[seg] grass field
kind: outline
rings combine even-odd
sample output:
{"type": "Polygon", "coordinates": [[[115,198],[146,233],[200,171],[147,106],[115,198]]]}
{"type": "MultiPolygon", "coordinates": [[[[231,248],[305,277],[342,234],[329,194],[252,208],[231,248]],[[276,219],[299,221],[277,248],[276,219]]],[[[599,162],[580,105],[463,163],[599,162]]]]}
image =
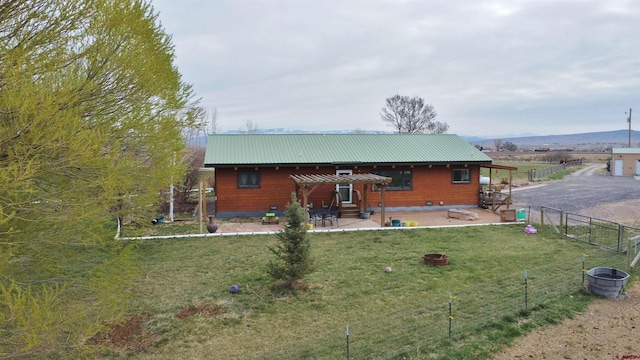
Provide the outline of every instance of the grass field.
{"type": "MultiPolygon", "coordinates": [[[[522,182],[528,180],[528,172],[532,169],[539,169],[550,165],[545,164],[522,162],[494,162],[494,164],[508,166],[518,168],[514,171],[511,171],[512,181],[517,182],[522,182]]],[[[493,169],[481,168],[481,176],[489,177],[489,171],[491,171],[492,183],[500,183],[501,179],[509,180],[509,170],[493,169]]]]}
{"type": "MultiPolygon", "coordinates": [[[[531,153],[510,153],[516,155],[504,155],[504,153],[489,153],[494,155],[493,160],[493,164],[514,167],[518,169],[511,172],[512,183],[519,184],[529,181],[528,175],[530,170],[541,170],[554,164],[532,161],[536,159],[531,157],[531,153]]],[[[585,164],[602,164],[602,172],[604,172],[607,157],[607,154],[595,153],[582,153],[580,154],[572,154],[574,159],[582,158],[585,164]]],[[[491,169],[492,183],[497,184],[501,182],[506,183],[509,179],[510,175],[510,170],[491,169]]],[[[546,178],[536,181],[559,180],[565,176],[586,166],[587,165],[569,167],[564,171],[553,174],[546,178]]],[[[481,176],[489,176],[490,169],[485,168],[481,168],[481,176]]]]}
{"type": "MultiPolygon", "coordinates": [[[[496,162],[543,162],[545,158],[547,158],[551,152],[487,152],[486,154],[496,162]]],[[[611,152],[565,152],[572,159],[583,159],[584,162],[591,163],[605,163],[611,159],[611,152]]]]}
{"type": "Polygon", "coordinates": [[[260,235],[141,242],[137,248],[144,273],[133,290],[136,299],[130,309],[130,317],[140,319],[141,328],[128,346],[122,345],[96,355],[116,358],[127,355],[137,359],[213,358],[228,359],[346,359],[348,352],[351,359],[487,359],[513,339],[537,327],[557,323],[586,307],[591,296],[582,291],[582,254],[589,254],[587,266],[624,266],[625,256],[561,238],[543,229],[536,235],[525,234],[521,225],[454,228],[363,231],[310,234],[317,269],[299,289],[289,292],[277,287],[266,274],[266,265],[272,255],[266,250],[276,237],[260,235]],[[450,257],[449,266],[431,267],[420,262],[425,253],[444,253],[450,257]],[[240,292],[234,296],[228,291],[232,284],[241,284],[240,292]],[[524,270],[528,275],[526,296],[524,289],[524,270]],[[393,267],[391,274],[383,271],[385,266],[393,267]],[[349,329],[349,346],[346,334],[347,325],[349,329]]]}

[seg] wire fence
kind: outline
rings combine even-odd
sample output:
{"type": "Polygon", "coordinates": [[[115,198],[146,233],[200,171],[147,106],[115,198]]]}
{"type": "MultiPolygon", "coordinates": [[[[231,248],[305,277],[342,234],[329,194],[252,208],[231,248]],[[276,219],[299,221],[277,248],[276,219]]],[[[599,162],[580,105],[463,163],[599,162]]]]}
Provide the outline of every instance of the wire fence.
{"type": "MultiPolygon", "coordinates": [[[[479,294],[477,289],[457,289],[452,293],[440,292],[436,297],[439,301],[425,301],[424,306],[407,311],[390,309],[384,316],[373,318],[366,316],[366,309],[362,309],[361,319],[338,325],[330,331],[300,338],[286,345],[272,346],[265,345],[262,351],[245,358],[252,359],[411,359],[443,358],[443,348],[450,349],[460,348],[480,337],[490,337],[494,331],[501,331],[519,321],[531,321],[534,316],[554,317],[554,311],[544,311],[568,296],[587,287],[584,269],[599,264],[620,268],[626,265],[627,259],[623,254],[601,247],[594,246],[586,257],[572,261],[550,259],[546,265],[511,273],[496,273],[489,285],[479,294]]],[[[309,327],[313,327],[313,319],[309,319],[309,327]]],[[[554,319],[545,319],[552,324],[554,319]]],[[[513,325],[513,331],[520,331],[513,325]]]]}
{"type": "MultiPolygon", "coordinates": [[[[638,253],[640,242],[640,228],[566,212],[551,207],[541,207],[536,211],[529,210],[529,221],[542,228],[549,228],[565,238],[593,245],[588,252],[574,262],[563,260],[550,261],[545,265],[512,273],[499,272],[479,296],[477,290],[458,289],[453,293],[437,293],[438,301],[425,301],[424,306],[407,311],[390,309],[384,316],[375,318],[367,317],[364,308],[361,319],[338,325],[330,331],[300,338],[293,344],[273,346],[265,346],[262,352],[252,354],[248,359],[414,359],[442,357],[444,348],[453,349],[460,348],[480,337],[491,336],[492,331],[502,331],[519,321],[531,321],[521,317],[533,317],[540,310],[551,307],[573,292],[588,289],[585,269],[604,264],[609,267],[628,270],[633,257],[638,253]],[[539,222],[532,217],[538,216],[539,222]]],[[[539,316],[554,317],[554,311],[540,311],[539,316]]],[[[517,325],[511,327],[512,331],[519,332],[517,325]]],[[[553,323],[553,318],[545,320],[553,323]]],[[[313,319],[308,326],[313,326],[313,319]]]]}
{"type": "Polygon", "coordinates": [[[564,171],[569,167],[582,165],[583,163],[582,159],[578,159],[580,160],[569,161],[559,164],[538,169],[530,169],[528,172],[528,181],[534,181],[546,178],[558,172],[564,171]]]}
{"type": "Polygon", "coordinates": [[[627,255],[624,269],[630,269],[640,250],[640,228],[622,224],[607,220],[582,215],[565,211],[556,208],[541,206],[538,212],[530,208],[530,222],[536,223],[537,214],[540,220],[538,224],[551,226],[557,234],[575,240],[595,245],[608,250],[627,255]]]}

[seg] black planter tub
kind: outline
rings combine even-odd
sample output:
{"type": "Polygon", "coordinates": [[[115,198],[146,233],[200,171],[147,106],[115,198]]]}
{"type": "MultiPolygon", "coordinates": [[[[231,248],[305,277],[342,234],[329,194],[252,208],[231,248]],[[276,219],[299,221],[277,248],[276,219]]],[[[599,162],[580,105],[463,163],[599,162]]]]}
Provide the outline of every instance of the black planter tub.
{"type": "Polygon", "coordinates": [[[616,297],[620,295],[629,278],[629,274],[623,271],[611,268],[603,267],[598,267],[590,269],[587,273],[588,277],[589,292],[609,298],[616,297]]]}

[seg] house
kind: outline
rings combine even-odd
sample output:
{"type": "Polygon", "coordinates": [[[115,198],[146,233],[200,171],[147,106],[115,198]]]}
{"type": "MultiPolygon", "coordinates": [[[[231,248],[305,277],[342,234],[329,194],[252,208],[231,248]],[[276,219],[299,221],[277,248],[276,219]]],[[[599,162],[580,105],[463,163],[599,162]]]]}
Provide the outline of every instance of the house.
{"type": "Polygon", "coordinates": [[[612,176],[640,176],[640,148],[612,148],[611,153],[610,171],[612,176]]]}
{"type": "Polygon", "coordinates": [[[480,178],[480,167],[491,167],[491,158],[455,134],[276,134],[216,134],[208,136],[204,165],[207,168],[215,168],[216,217],[263,216],[267,211],[282,214],[294,191],[309,208],[339,207],[343,217],[353,208],[356,214],[368,212],[420,211],[432,209],[475,207],[479,206],[480,178]]]}

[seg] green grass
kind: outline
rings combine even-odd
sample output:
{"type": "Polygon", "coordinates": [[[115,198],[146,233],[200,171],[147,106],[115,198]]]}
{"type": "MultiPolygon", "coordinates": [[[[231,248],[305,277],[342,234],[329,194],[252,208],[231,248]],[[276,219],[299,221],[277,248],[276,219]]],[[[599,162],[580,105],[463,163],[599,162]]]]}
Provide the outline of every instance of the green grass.
{"type": "MultiPolygon", "coordinates": [[[[352,359],[487,359],[513,340],[537,327],[555,324],[584,310],[592,297],[582,291],[582,254],[588,253],[589,266],[623,266],[625,257],[578,242],[560,239],[544,228],[536,235],[525,234],[519,225],[456,228],[360,231],[310,234],[317,270],[306,279],[305,286],[292,292],[279,289],[266,274],[266,265],[272,256],[266,247],[274,242],[274,236],[226,236],[181,240],[146,241],[138,246],[143,274],[133,290],[136,299],[130,309],[131,314],[148,314],[144,327],[154,341],[136,359],[209,358],[276,359],[346,359],[346,325],[350,331],[350,354],[352,359]],[[444,253],[450,257],[450,265],[441,267],[426,266],[421,261],[425,253],[444,253]],[[205,307],[216,311],[216,316],[196,315],[179,320],[175,315],[189,307],[205,307]],[[452,301],[451,339],[449,335],[449,295],[456,296],[452,301]],[[232,295],[228,291],[232,284],[241,284],[240,294],[232,295]],[[528,272],[527,307],[524,294],[524,269],[528,272]],[[384,273],[384,266],[392,266],[392,273],[384,273]]],[[[102,352],[101,357],[119,357],[117,352],[102,352]]]]}
{"type": "Polygon", "coordinates": [[[550,175],[545,178],[545,180],[550,180],[550,181],[563,179],[565,176],[569,175],[574,172],[583,168],[585,167],[583,166],[579,166],[575,167],[571,167],[566,170],[560,171],[550,175]]]}
{"type": "MultiPolygon", "coordinates": [[[[534,169],[538,169],[549,165],[543,164],[539,164],[527,162],[523,163],[506,162],[504,163],[497,162],[494,164],[515,167],[519,169],[511,172],[513,180],[527,180],[529,170],[534,169]]],[[[509,180],[509,170],[491,169],[491,176],[494,181],[498,181],[504,178],[509,180]]],[[[481,168],[481,176],[489,176],[489,169],[485,168],[481,168]]]]}
{"type": "MultiPolygon", "coordinates": [[[[520,163],[516,162],[497,162],[494,164],[515,167],[519,170],[511,171],[512,181],[517,182],[528,181],[528,174],[531,169],[542,169],[551,166],[551,164],[524,162],[520,163]]],[[[567,170],[555,173],[539,181],[544,181],[559,180],[572,173],[585,167],[583,166],[568,167],[567,170]]],[[[509,170],[491,169],[491,176],[494,183],[498,183],[503,179],[509,180],[509,170]]],[[[481,168],[481,176],[489,176],[489,169],[485,168],[481,168]]]]}

